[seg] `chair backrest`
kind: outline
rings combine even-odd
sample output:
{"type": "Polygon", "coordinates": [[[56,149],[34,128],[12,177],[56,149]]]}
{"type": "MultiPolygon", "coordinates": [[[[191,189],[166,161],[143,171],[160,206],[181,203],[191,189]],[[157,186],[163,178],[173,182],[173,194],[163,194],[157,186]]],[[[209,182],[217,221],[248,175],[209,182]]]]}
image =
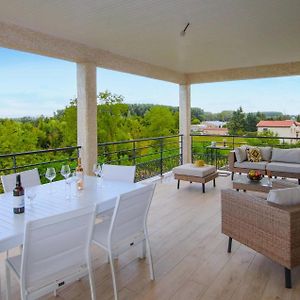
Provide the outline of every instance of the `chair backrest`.
{"type": "Polygon", "coordinates": [[[108,180],[112,180],[128,182],[133,183],[135,178],[135,173],[136,167],[134,166],[125,166],[117,165],[103,164],[102,169],[102,173],[103,179],[108,180]]]}
{"type": "Polygon", "coordinates": [[[108,244],[112,249],[116,247],[122,248],[123,244],[126,248],[126,243],[129,241],[135,242],[134,241],[138,242],[144,239],[147,228],[147,218],[149,209],[152,199],[155,187],[155,184],[151,184],[137,190],[122,194],[118,199],[115,208],[110,227],[108,239],[108,244]]]}
{"type": "MultiPolygon", "coordinates": [[[[39,173],[37,168],[34,169],[25,171],[19,173],[17,173],[21,175],[21,180],[22,186],[26,188],[27,187],[39,185],[41,184],[39,173]]],[[[5,175],[1,176],[2,185],[3,185],[4,192],[11,192],[15,188],[16,182],[16,175],[18,175],[14,173],[14,174],[5,175]]]]}
{"type": "Polygon", "coordinates": [[[95,205],[85,208],[45,218],[26,222],[23,251],[21,266],[21,286],[24,291],[28,290],[33,287],[38,288],[39,286],[62,278],[56,276],[66,276],[75,271],[81,266],[86,265],[90,256],[89,255],[91,239],[95,220],[95,205]]]}

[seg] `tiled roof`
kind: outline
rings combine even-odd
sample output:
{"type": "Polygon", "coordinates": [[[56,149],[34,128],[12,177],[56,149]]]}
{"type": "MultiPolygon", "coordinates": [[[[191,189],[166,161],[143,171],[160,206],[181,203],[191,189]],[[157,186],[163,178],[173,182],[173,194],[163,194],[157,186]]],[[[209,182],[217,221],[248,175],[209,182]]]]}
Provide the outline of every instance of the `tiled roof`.
{"type": "Polygon", "coordinates": [[[283,121],[261,121],[255,126],[260,127],[291,127],[294,123],[297,126],[296,122],[291,120],[285,120],[283,121]]]}

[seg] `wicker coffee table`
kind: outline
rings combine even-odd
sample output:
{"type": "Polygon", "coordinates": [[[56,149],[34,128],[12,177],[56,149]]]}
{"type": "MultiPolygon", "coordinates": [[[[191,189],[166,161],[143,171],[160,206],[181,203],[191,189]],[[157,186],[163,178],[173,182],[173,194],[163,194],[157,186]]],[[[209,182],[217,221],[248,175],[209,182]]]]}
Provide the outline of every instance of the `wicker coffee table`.
{"type": "Polygon", "coordinates": [[[233,185],[233,189],[246,191],[251,191],[267,193],[272,189],[272,185],[269,180],[268,177],[264,177],[259,181],[253,181],[249,179],[246,175],[235,175],[235,176],[232,183],[233,185]]]}

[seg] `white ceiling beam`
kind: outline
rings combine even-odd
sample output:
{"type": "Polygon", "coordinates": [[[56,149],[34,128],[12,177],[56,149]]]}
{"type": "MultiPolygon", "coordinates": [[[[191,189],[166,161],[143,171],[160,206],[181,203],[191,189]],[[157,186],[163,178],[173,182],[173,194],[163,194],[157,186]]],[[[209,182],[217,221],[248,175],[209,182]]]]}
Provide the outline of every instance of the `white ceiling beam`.
{"type": "Polygon", "coordinates": [[[250,67],[237,68],[221,70],[193,73],[187,74],[187,82],[191,84],[202,83],[218,82],[239,80],[250,79],[267,78],[274,77],[289,76],[300,75],[300,62],[293,62],[289,63],[275,64],[269,65],[265,65],[250,67]]]}
{"type": "Polygon", "coordinates": [[[84,62],[90,62],[95,64],[99,67],[114,70],[171,82],[182,84],[190,84],[229,81],[247,79],[300,75],[300,62],[293,62],[287,63],[246,67],[184,74],[162,67],[146,63],[130,58],[114,54],[108,51],[89,47],[83,44],[64,39],[59,38],[49,35],[11,24],[0,22],[0,46],[27,52],[43,55],[79,63],[84,62]]]}
{"type": "Polygon", "coordinates": [[[52,57],[79,63],[84,62],[84,63],[88,62],[96,64],[96,66],[109,69],[157,79],[181,84],[185,83],[185,75],[175,71],[162,67],[146,63],[130,58],[128,58],[106,51],[89,47],[83,44],[59,38],[15,25],[2,22],[0,22],[0,46],[3,47],[52,57]]]}

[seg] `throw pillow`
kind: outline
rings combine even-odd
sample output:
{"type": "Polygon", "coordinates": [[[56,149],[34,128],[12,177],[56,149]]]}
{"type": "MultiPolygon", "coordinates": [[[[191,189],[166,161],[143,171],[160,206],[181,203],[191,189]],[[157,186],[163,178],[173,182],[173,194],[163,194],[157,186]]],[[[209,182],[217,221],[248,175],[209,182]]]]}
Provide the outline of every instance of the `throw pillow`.
{"type": "Polygon", "coordinates": [[[272,147],[257,147],[259,148],[261,152],[262,160],[265,161],[269,162],[271,159],[272,151],[272,147]]]}
{"type": "Polygon", "coordinates": [[[247,160],[247,152],[246,154],[247,147],[245,146],[240,146],[242,147],[235,148],[235,154],[237,162],[241,163],[242,162],[246,160],[247,160]]]}
{"type": "Polygon", "coordinates": [[[259,148],[253,147],[248,149],[247,148],[247,153],[248,161],[253,162],[260,162],[262,159],[261,153],[259,148]]]}
{"type": "Polygon", "coordinates": [[[291,188],[288,188],[273,190],[270,191],[268,195],[267,200],[269,202],[275,203],[279,205],[295,205],[300,204],[300,187],[295,187],[291,188]]]}

